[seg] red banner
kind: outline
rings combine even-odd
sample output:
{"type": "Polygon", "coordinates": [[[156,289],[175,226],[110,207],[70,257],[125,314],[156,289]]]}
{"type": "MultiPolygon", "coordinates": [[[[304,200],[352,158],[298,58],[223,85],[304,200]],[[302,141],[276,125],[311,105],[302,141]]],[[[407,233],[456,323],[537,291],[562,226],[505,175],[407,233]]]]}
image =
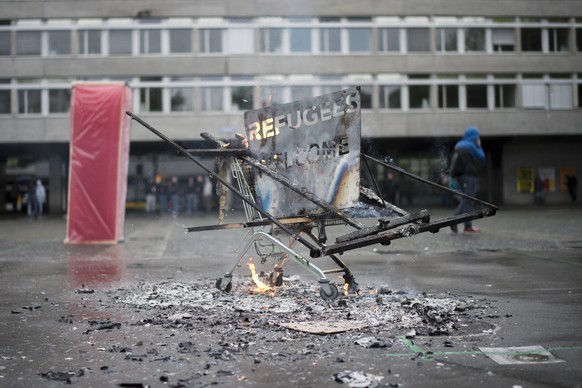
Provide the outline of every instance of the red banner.
{"type": "Polygon", "coordinates": [[[131,88],[121,82],[109,83],[75,83],[72,88],[71,105],[71,129],[67,224],[66,244],[82,244],[115,243],[124,239],[123,232],[124,224],[131,121],[125,112],[131,110],[132,98],[131,88]]]}

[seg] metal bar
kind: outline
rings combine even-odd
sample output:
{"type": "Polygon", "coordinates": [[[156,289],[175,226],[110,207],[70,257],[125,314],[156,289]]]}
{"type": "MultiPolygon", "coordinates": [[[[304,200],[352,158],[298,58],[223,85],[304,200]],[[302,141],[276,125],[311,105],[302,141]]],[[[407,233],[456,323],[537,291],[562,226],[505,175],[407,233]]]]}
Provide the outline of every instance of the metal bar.
{"type": "Polygon", "coordinates": [[[343,220],[348,224],[358,229],[363,229],[365,225],[353,218],[352,218],[345,213],[328,202],[321,199],[311,192],[280,174],[262,165],[260,162],[253,158],[244,155],[241,159],[245,162],[253,166],[267,175],[285,186],[295,192],[309,200],[315,204],[328,211],[337,217],[343,220]]]}
{"type": "Polygon", "coordinates": [[[321,280],[326,278],[325,274],[320,268],[313,264],[307,259],[300,255],[290,248],[285,245],[276,238],[265,232],[261,231],[258,231],[253,234],[253,242],[261,237],[265,238],[269,240],[273,243],[277,245],[283,250],[287,252],[295,261],[305,269],[310,272],[321,280]]]}
{"type": "Polygon", "coordinates": [[[459,191],[451,189],[413,174],[393,164],[387,163],[385,162],[365,154],[363,154],[364,157],[404,175],[414,179],[438,188],[441,190],[449,192],[479,203],[492,209],[498,210],[498,207],[492,204],[474,197],[468,195],[459,191]]]}
{"type": "MultiPolygon", "coordinates": [[[[234,148],[236,149],[226,148],[221,148],[219,149],[186,149],[187,152],[192,155],[205,156],[234,156],[236,157],[244,155],[248,155],[248,149],[242,149],[234,148]]],[[[180,152],[178,155],[179,156],[183,155],[180,152]]]]}
{"type": "MultiPolygon", "coordinates": [[[[331,258],[340,268],[330,271],[343,272],[347,276],[351,276],[351,273],[348,267],[337,255],[333,254],[329,254],[329,258],[331,258]]],[[[320,241],[311,231],[306,231],[305,233],[316,243],[320,245],[323,248],[325,248],[325,244],[320,241]]]]}
{"type": "MultiPolygon", "coordinates": [[[[183,231],[186,233],[203,231],[220,230],[232,229],[241,228],[248,228],[271,225],[273,221],[263,220],[259,220],[255,221],[249,221],[245,222],[224,224],[216,225],[205,225],[201,226],[185,227],[183,231]]],[[[295,218],[290,218],[278,219],[281,223],[285,225],[294,224],[302,224],[312,222],[314,221],[314,219],[305,217],[297,217],[295,218]]]]}
{"type": "Polygon", "coordinates": [[[345,272],[345,268],[335,268],[337,269],[323,270],[323,273],[327,275],[330,274],[339,273],[343,273],[345,272]]]}
{"type": "Polygon", "coordinates": [[[386,202],[384,199],[380,189],[376,180],[373,173],[372,172],[368,162],[366,158],[365,157],[361,158],[363,159],[366,167],[369,174],[372,179],[373,183],[380,198],[382,202],[383,207],[386,207],[386,202]]]}
{"type": "Polygon", "coordinates": [[[478,211],[450,217],[424,224],[412,224],[402,228],[379,233],[371,236],[367,236],[354,240],[322,248],[321,252],[322,256],[330,255],[347,251],[378,243],[386,244],[393,240],[414,235],[425,232],[430,232],[434,233],[438,232],[441,228],[471,220],[492,216],[495,214],[495,210],[478,211]]]}
{"type": "Polygon", "coordinates": [[[195,158],[191,155],[187,153],[185,149],[152,126],[131,112],[127,111],[126,114],[159,137],[163,140],[170,144],[183,153],[187,157],[209,174],[210,178],[214,178],[229,189],[236,195],[276,225],[294,239],[300,241],[305,246],[311,250],[313,255],[320,249],[285,226],[269,213],[260,208],[259,206],[249,200],[231,184],[195,158]]]}
{"type": "Polygon", "coordinates": [[[338,236],[336,239],[336,243],[342,243],[368,236],[380,233],[384,231],[398,227],[408,223],[420,221],[427,223],[430,218],[430,216],[427,210],[421,210],[420,212],[414,213],[401,217],[390,219],[380,219],[378,224],[374,226],[366,228],[346,234],[338,236]]]}

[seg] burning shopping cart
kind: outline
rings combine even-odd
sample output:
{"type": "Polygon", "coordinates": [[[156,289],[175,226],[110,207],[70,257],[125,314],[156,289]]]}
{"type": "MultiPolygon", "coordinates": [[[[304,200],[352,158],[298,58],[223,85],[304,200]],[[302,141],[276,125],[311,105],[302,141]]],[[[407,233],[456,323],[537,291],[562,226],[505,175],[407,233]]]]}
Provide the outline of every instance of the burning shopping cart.
{"type": "Polygon", "coordinates": [[[335,299],[340,292],[327,276],[340,273],[347,293],[358,293],[359,287],[347,265],[338,257],[345,252],[375,244],[389,245],[392,240],[427,232],[437,233],[441,228],[471,220],[495,215],[496,206],[421,178],[398,167],[389,159],[381,159],[360,153],[361,122],[361,105],[359,88],[355,87],[330,94],[245,112],[244,121],[247,134],[225,142],[206,133],[200,135],[212,145],[213,149],[185,149],[133,113],[127,114],[172,146],[180,153],[195,163],[219,183],[218,187],[222,192],[218,225],[185,227],[185,233],[248,227],[248,232],[237,249],[238,255],[232,267],[216,281],[216,287],[228,293],[232,288],[233,274],[249,250],[253,249],[263,263],[271,258],[274,262],[269,281],[271,286],[281,286],[283,279],[283,266],[288,260],[296,263],[316,277],[320,285],[320,296],[327,300],[335,299]],[[410,178],[469,199],[480,204],[480,208],[472,212],[433,221],[426,210],[410,213],[384,200],[376,182],[373,180],[374,189],[361,186],[360,173],[362,166],[370,172],[370,163],[376,163],[410,178]],[[246,218],[246,222],[222,224],[226,191],[232,192],[242,200],[246,218]],[[339,224],[352,229],[335,237],[335,241],[329,245],[326,228],[339,224]],[[218,172],[211,170],[195,157],[216,155],[218,172]],[[325,271],[313,263],[315,258],[330,258],[336,267],[325,271]],[[363,217],[377,217],[377,224],[368,226],[361,221],[363,217]],[[235,184],[226,175],[229,167],[235,184]],[[301,253],[300,247],[306,248],[308,253],[301,253]]]}

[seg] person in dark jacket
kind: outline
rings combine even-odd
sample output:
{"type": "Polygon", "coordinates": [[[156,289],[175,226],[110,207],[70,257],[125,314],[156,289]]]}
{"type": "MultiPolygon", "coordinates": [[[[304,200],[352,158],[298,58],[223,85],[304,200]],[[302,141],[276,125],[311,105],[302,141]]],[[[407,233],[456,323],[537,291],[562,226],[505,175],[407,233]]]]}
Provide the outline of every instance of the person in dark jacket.
{"type": "MultiPolygon", "coordinates": [[[[478,188],[478,172],[479,164],[485,161],[485,155],[481,146],[480,133],[476,127],[469,127],[465,132],[463,138],[456,144],[452,160],[451,176],[456,179],[460,190],[464,193],[475,198],[478,188]]],[[[474,207],[474,202],[463,197],[453,214],[457,215],[473,211],[474,207]]],[[[473,227],[471,220],[464,223],[464,232],[468,234],[480,233],[480,229],[473,227]]],[[[452,232],[457,232],[457,225],[451,225],[452,232]]]]}

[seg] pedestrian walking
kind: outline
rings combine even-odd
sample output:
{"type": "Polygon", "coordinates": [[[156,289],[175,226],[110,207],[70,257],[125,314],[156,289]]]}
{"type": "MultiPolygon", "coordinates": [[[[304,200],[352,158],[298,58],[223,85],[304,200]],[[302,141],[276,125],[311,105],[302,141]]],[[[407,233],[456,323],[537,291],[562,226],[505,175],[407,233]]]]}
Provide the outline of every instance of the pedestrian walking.
{"type": "Polygon", "coordinates": [[[37,200],[37,210],[36,214],[37,218],[38,218],[42,217],[44,205],[46,201],[46,191],[40,179],[39,178],[36,182],[36,188],[35,188],[37,200]]]}
{"type": "MultiPolygon", "coordinates": [[[[478,189],[478,170],[479,164],[485,161],[485,154],[481,146],[480,133],[478,129],[474,127],[469,127],[465,132],[463,137],[455,146],[451,164],[451,176],[457,181],[459,189],[465,194],[475,198],[478,189]]],[[[457,215],[473,211],[475,205],[473,201],[463,196],[453,215],[457,215]]],[[[480,233],[480,229],[472,226],[472,221],[468,221],[464,223],[464,232],[468,234],[480,233]]],[[[457,231],[457,225],[452,225],[451,228],[455,234],[457,231]]]]}

